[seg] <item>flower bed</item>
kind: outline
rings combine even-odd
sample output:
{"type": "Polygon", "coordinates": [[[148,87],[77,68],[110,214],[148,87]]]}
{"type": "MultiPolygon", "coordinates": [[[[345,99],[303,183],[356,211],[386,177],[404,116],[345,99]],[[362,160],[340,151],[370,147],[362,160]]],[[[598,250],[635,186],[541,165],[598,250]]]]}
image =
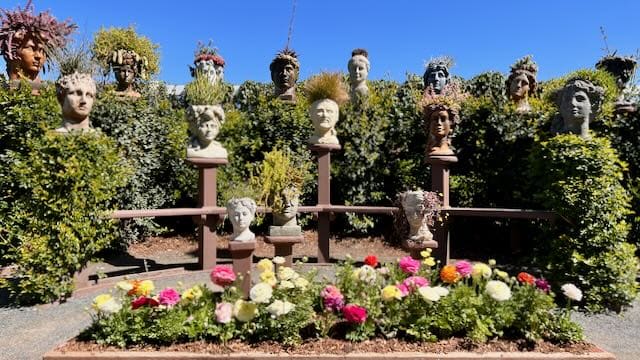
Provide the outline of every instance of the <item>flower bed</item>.
{"type": "MultiPolygon", "coordinates": [[[[338,342],[354,349],[363,344],[405,344],[396,351],[403,351],[416,346],[421,350],[444,342],[459,341],[478,347],[504,340],[521,348],[533,347],[537,344],[561,344],[549,351],[558,351],[567,346],[578,346],[582,353],[592,351],[586,344],[581,348],[582,329],[569,318],[569,306],[558,309],[548,283],[525,272],[511,278],[493,264],[461,262],[438,268],[427,250],[422,261],[406,257],[395,263],[381,264],[371,255],[361,267],[351,260],[335,267],[335,280],[318,279],[314,271],[302,275],[281,263],[283,258],[263,259],[256,265],[259,281],[251,289],[248,299],[244,299],[234,284],[239,280],[228,266],[216,266],[211,273],[212,284],[182,289],[166,288],[156,292],[151,281],[121,281],[111,294],[100,295],[94,299],[93,324],[81,333],[75,347],[96,351],[106,347],[125,349],[194,346],[189,344],[200,344],[206,348],[229,349],[230,344],[281,343],[279,350],[289,352],[296,348],[320,343],[319,348],[333,353],[325,344],[338,342]]],[[[581,293],[577,288],[566,285],[563,291],[574,300],[580,301],[581,293]]],[[[65,351],[74,351],[74,346],[68,345],[65,351]]],[[[448,351],[465,350],[451,347],[448,351]]]]}

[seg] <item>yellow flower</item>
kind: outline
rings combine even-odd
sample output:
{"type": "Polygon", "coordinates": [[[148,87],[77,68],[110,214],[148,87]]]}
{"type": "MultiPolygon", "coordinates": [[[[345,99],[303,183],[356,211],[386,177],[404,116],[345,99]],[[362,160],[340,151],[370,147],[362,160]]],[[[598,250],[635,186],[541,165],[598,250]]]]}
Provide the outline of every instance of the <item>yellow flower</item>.
{"type": "Polygon", "coordinates": [[[382,299],[385,301],[400,300],[402,297],[402,293],[399,288],[394,285],[389,285],[382,289],[382,299]]]}
{"type": "Polygon", "coordinates": [[[139,296],[140,295],[148,296],[152,292],[155,287],[153,284],[153,281],[149,280],[142,280],[138,286],[137,292],[139,296]]]}
{"type": "Polygon", "coordinates": [[[96,297],[93,302],[93,306],[97,311],[109,314],[115,313],[119,311],[123,306],[118,302],[109,294],[101,294],[96,297]]]}
{"type": "Polygon", "coordinates": [[[199,286],[195,286],[193,287],[188,289],[184,291],[181,297],[184,300],[195,300],[200,298],[203,294],[202,290],[199,286]]]}
{"type": "Polygon", "coordinates": [[[487,265],[483,263],[478,262],[473,265],[472,274],[472,278],[476,281],[480,280],[481,278],[488,279],[491,277],[492,272],[491,268],[487,265]]]}
{"type": "Polygon", "coordinates": [[[503,279],[507,279],[508,277],[508,273],[505,272],[498,269],[494,269],[494,273],[499,277],[503,279]]]}
{"type": "Polygon", "coordinates": [[[430,257],[432,252],[432,249],[430,248],[428,248],[420,252],[420,255],[425,259],[430,257]]]}
{"type": "Polygon", "coordinates": [[[488,262],[489,266],[495,266],[496,264],[496,260],[494,259],[489,259],[488,262]]]}
{"type": "Polygon", "coordinates": [[[306,279],[302,277],[300,277],[294,280],[294,286],[300,289],[306,289],[309,284],[309,281],[306,279]]]}
{"type": "Polygon", "coordinates": [[[280,282],[279,287],[281,289],[291,289],[295,288],[295,287],[294,283],[288,280],[284,280],[280,282]]]}
{"type": "Polygon", "coordinates": [[[254,317],[258,315],[258,310],[256,304],[239,299],[235,303],[233,309],[233,314],[235,318],[242,322],[246,322],[251,321],[254,317]]]}
{"type": "Polygon", "coordinates": [[[257,263],[256,268],[257,268],[259,272],[272,271],[272,273],[274,269],[274,265],[273,262],[269,259],[262,259],[257,263]]]}
{"type": "Polygon", "coordinates": [[[423,264],[427,265],[425,266],[431,267],[435,265],[435,259],[432,257],[427,257],[423,260],[423,264]]]}
{"type": "Polygon", "coordinates": [[[93,306],[95,309],[99,309],[103,304],[113,299],[111,294],[102,294],[97,296],[96,296],[93,301],[93,306]]]}
{"type": "Polygon", "coordinates": [[[273,287],[277,284],[277,279],[274,272],[269,270],[263,272],[259,275],[261,282],[262,282],[266,283],[273,287]]]}
{"type": "Polygon", "coordinates": [[[292,268],[284,266],[280,266],[278,269],[278,278],[281,280],[293,280],[299,277],[299,273],[298,275],[292,268]]]}
{"type": "Polygon", "coordinates": [[[133,289],[134,285],[130,281],[126,280],[124,280],[117,282],[116,285],[117,288],[126,292],[127,292],[133,289]]]}

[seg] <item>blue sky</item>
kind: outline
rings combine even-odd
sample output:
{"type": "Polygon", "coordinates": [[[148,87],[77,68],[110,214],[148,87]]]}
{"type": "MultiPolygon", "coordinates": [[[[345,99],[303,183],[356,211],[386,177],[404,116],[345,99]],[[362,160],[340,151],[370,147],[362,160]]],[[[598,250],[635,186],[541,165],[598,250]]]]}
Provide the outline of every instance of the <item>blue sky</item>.
{"type": "MultiPolygon", "coordinates": [[[[377,1],[297,0],[291,46],[299,55],[302,80],[323,70],[346,72],[346,65],[352,48],[361,47],[368,49],[371,63],[370,79],[390,79],[402,81],[407,72],[422,74],[425,61],[437,55],[451,55],[456,61],[451,73],[467,78],[488,70],[506,72],[516,59],[531,53],[540,68],[539,79],[543,80],[559,76],[578,68],[591,67],[605,53],[599,26],[605,27],[609,48],[625,55],[636,54],[640,46],[640,28],[638,21],[640,1],[634,0],[477,1],[449,1],[415,0],[377,1]]],[[[192,61],[197,42],[212,39],[226,61],[225,78],[230,83],[239,84],[246,80],[265,82],[270,81],[268,66],[274,55],[285,46],[292,7],[292,0],[178,1],[117,0],[103,1],[69,0],[34,0],[36,11],[49,10],[59,19],[72,18],[79,28],[76,38],[90,39],[100,27],[136,25],[137,31],[160,45],[161,71],[157,78],[171,84],[183,84],[189,81],[188,66],[192,61]]],[[[0,7],[8,10],[27,1],[2,0],[0,7]]]]}

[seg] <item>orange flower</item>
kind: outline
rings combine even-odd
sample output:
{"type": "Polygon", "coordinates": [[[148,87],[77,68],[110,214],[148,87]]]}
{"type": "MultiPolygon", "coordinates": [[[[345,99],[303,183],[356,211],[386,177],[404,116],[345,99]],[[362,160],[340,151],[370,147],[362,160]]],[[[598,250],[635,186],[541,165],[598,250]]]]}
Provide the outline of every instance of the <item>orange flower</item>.
{"type": "Polygon", "coordinates": [[[455,265],[446,265],[441,269],[440,273],[440,277],[443,282],[447,283],[452,284],[460,280],[460,275],[456,269],[455,265]]]}
{"type": "Polygon", "coordinates": [[[520,272],[517,276],[518,281],[522,283],[525,283],[530,285],[534,285],[536,280],[536,278],[532,275],[528,273],[524,272],[520,272]]]}

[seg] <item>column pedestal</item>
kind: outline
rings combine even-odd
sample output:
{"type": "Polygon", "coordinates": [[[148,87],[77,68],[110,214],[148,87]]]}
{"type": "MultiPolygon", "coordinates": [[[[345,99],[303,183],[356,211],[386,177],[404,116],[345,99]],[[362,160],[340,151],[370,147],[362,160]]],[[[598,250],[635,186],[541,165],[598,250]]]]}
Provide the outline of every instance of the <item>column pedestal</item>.
{"type": "Polygon", "coordinates": [[[238,276],[242,276],[242,281],[240,287],[245,299],[249,297],[249,292],[251,288],[251,271],[253,260],[253,255],[256,245],[256,241],[246,242],[231,241],[229,244],[229,249],[232,258],[234,271],[238,276]]]}
{"type": "MultiPolygon", "coordinates": [[[[431,177],[432,179],[431,190],[437,193],[441,196],[443,204],[443,211],[450,207],[449,180],[449,171],[450,166],[458,161],[456,155],[435,155],[427,157],[426,162],[431,164],[431,177]]],[[[436,260],[440,260],[442,264],[446,264],[450,260],[449,245],[449,235],[447,219],[443,217],[442,223],[436,223],[433,228],[434,232],[434,239],[437,243],[437,247],[433,250],[433,256],[436,260]]]]}
{"type": "Polygon", "coordinates": [[[293,263],[293,245],[301,243],[304,238],[302,235],[297,236],[265,236],[265,243],[272,244],[275,248],[275,256],[280,256],[285,258],[285,266],[291,267],[293,263]]]}

